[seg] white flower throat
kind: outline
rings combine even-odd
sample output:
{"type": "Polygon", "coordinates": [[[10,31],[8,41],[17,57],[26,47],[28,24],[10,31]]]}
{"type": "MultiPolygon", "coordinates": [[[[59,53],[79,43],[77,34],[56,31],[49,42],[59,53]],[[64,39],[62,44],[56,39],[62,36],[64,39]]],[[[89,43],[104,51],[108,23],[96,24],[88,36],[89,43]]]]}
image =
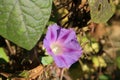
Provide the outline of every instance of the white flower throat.
{"type": "Polygon", "coordinates": [[[51,44],[50,48],[51,48],[53,53],[56,54],[63,52],[62,51],[62,46],[58,43],[55,43],[51,44]]]}

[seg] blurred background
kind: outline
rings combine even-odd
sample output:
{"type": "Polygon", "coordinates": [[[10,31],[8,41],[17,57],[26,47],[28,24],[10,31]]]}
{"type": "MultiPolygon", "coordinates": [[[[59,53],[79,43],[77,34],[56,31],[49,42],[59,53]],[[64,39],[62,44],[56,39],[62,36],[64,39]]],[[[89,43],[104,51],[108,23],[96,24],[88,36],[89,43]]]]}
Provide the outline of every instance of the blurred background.
{"type": "MultiPolygon", "coordinates": [[[[52,12],[50,18],[49,22],[48,22],[44,33],[41,38],[36,45],[32,50],[28,51],[16,45],[8,40],[7,40],[0,36],[0,80],[8,79],[17,80],[35,79],[38,80],[59,80],[60,76],[62,76],[62,80],[120,80],[120,1],[118,0],[113,0],[113,4],[115,5],[115,11],[113,15],[109,19],[106,23],[96,23],[91,20],[91,12],[90,14],[91,9],[88,0],[53,0],[52,12]],[[43,48],[42,41],[44,38],[47,28],[48,24],[49,25],[55,23],[56,23],[65,28],[71,28],[75,30],[76,32],[79,43],[82,47],[83,51],[83,53],[78,62],[77,62],[71,66],[69,70],[67,69],[64,70],[64,74],[60,73],[61,69],[57,68],[54,63],[51,64],[47,66],[42,66],[41,59],[45,54],[45,50],[43,48]]],[[[99,5],[97,10],[102,12],[101,15],[100,13],[98,18],[100,18],[102,14],[106,14],[102,10],[104,11],[101,6],[103,4],[99,5]]],[[[111,12],[107,15],[112,14],[111,12]]],[[[108,2],[110,1],[112,0],[108,0],[108,2]]]]}

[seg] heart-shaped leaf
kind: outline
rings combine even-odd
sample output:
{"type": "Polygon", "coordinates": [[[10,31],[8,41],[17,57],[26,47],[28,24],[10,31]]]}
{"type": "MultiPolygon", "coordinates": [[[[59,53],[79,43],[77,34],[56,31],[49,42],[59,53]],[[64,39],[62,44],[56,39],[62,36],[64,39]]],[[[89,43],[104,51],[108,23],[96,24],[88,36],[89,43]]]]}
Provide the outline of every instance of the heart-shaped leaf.
{"type": "Polygon", "coordinates": [[[29,50],[34,47],[34,46],[41,36],[46,25],[50,15],[51,14],[52,0],[0,0],[0,35],[15,43],[20,46],[24,48],[29,50]]]}
{"type": "Polygon", "coordinates": [[[1,46],[0,48],[0,63],[5,62],[9,62],[9,58],[6,54],[3,48],[1,46]]]}
{"type": "Polygon", "coordinates": [[[90,8],[90,12],[92,21],[96,23],[105,23],[106,22],[111,18],[115,11],[115,7],[112,1],[113,0],[88,0],[90,8]]]}
{"type": "Polygon", "coordinates": [[[53,62],[53,58],[50,56],[44,56],[46,57],[42,57],[42,64],[44,65],[48,65],[52,63],[53,62]]]}

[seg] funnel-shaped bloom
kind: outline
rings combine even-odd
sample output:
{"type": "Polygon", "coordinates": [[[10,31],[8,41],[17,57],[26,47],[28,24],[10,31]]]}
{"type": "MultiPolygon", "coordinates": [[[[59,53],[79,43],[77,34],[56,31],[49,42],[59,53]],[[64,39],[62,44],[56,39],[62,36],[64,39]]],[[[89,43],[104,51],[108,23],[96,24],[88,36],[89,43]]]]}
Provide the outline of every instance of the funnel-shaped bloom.
{"type": "Polygon", "coordinates": [[[60,27],[56,24],[49,26],[45,38],[43,42],[44,48],[45,46],[47,53],[48,51],[48,54],[52,56],[57,66],[61,68],[68,68],[79,59],[82,53],[82,50],[76,38],[76,36],[75,32],[71,29],[65,29],[60,27]]]}

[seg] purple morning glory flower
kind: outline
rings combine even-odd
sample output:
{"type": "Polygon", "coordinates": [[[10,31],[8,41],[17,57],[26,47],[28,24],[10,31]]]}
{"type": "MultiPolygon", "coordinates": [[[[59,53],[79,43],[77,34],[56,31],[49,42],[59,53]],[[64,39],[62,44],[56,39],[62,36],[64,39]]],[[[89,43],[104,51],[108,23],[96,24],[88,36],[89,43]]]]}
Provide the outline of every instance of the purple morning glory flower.
{"type": "Polygon", "coordinates": [[[60,27],[56,24],[49,26],[45,38],[43,42],[44,48],[45,46],[47,53],[48,51],[48,54],[52,56],[57,66],[61,68],[68,68],[79,59],[82,53],[82,50],[77,40],[76,36],[75,31],[74,31],[71,29],[65,29],[60,27]]]}

